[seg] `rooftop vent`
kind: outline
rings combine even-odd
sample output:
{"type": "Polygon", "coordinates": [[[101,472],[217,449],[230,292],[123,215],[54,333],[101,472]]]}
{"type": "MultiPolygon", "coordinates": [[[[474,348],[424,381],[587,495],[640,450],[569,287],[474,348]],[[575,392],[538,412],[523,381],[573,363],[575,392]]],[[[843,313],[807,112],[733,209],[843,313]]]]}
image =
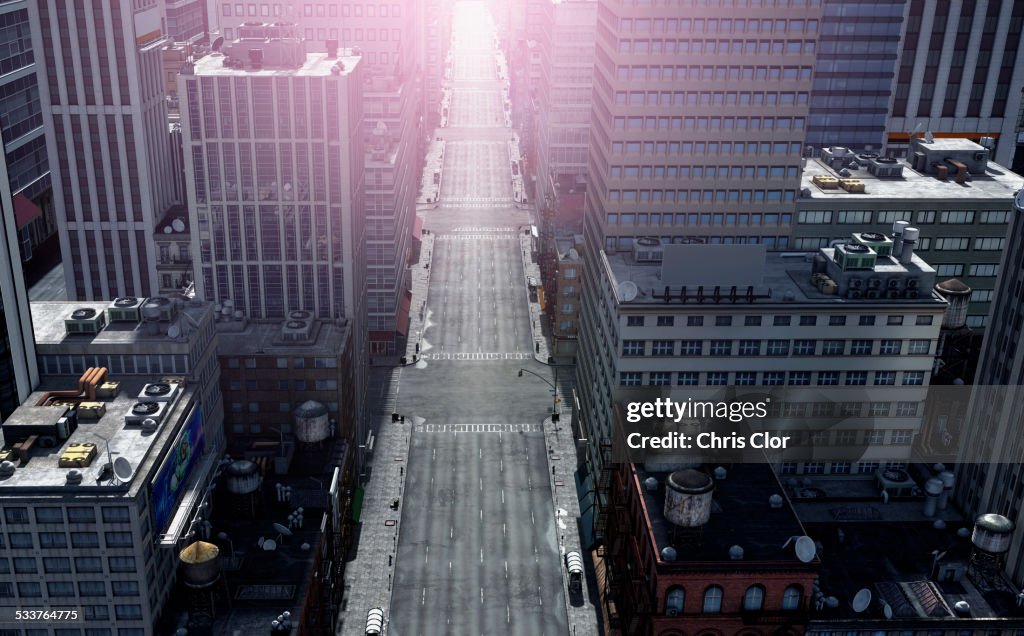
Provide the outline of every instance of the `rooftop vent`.
{"type": "Polygon", "coordinates": [[[877,177],[884,178],[894,178],[902,176],[903,166],[895,158],[889,157],[876,157],[868,159],[867,166],[868,172],[877,177]]]}
{"type": "Polygon", "coordinates": [[[106,325],[106,320],[103,313],[91,308],[76,308],[65,321],[66,333],[71,334],[95,334],[100,332],[106,325]]]}
{"type": "Polygon", "coordinates": [[[871,248],[880,257],[890,256],[892,253],[893,241],[880,232],[861,232],[852,234],[854,243],[871,248]]]}
{"type": "Polygon", "coordinates": [[[312,333],[313,320],[309,312],[298,310],[289,312],[289,319],[282,324],[281,337],[282,341],[295,342],[309,341],[312,333]]]}
{"type": "Polygon", "coordinates": [[[167,322],[173,320],[175,313],[175,307],[170,298],[162,297],[161,296],[149,298],[142,306],[142,314],[144,319],[150,321],[157,320],[167,322]]]}
{"type": "Polygon", "coordinates": [[[142,299],[135,297],[118,297],[107,307],[107,312],[110,322],[140,322],[142,318],[141,308],[146,299],[142,299]]]}
{"type": "Polygon", "coordinates": [[[872,249],[866,245],[858,243],[847,243],[836,246],[833,257],[834,262],[839,266],[842,271],[861,270],[870,270],[874,268],[877,260],[877,253],[872,249]]]}
{"type": "Polygon", "coordinates": [[[81,468],[90,466],[97,455],[97,449],[95,444],[90,442],[84,443],[74,443],[68,444],[61,454],[58,461],[58,466],[62,468],[81,468]]]}
{"type": "Polygon", "coordinates": [[[664,253],[664,249],[660,239],[655,237],[641,237],[634,240],[633,251],[634,261],[640,263],[644,262],[649,263],[659,263],[663,261],[664,253]]]}
{"type": "Polygon", "coordinates": [[[125,417],[125,426],[142,426],[145,420],[152,419],[159,423],[163,418],[168,405],[163,402],[141,402],[134,404],[125,417]]]}
{"type": "Polygon", "coordinates": [[[173,401],[177,393],[179,387],[177,384],[163,383],[154,383],[145,385],[141,392],[139,393],[137,398],[140,403],[153,402],[169,402],[173,401]]]}

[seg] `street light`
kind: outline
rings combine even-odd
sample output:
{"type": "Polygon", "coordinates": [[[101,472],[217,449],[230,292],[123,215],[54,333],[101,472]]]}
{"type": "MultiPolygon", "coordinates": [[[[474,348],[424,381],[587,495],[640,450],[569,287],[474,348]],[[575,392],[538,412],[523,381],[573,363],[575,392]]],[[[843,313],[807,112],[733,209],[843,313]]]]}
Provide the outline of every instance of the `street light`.
{"type": "Polygon", "coordinates": [[[559,422],[560,416],[559,417],[558,404],[559,400],[557,391],[558,373],[558,368],[553,366],[554,372],[554,384],[546,378],[532,371],[526,369],[520,368],[518,372],[518,377],[523,377],[524,372],[532,375],[540,379],[546,383],[552,388],[553,394],[552,422],[555,423],[559,422]]]}

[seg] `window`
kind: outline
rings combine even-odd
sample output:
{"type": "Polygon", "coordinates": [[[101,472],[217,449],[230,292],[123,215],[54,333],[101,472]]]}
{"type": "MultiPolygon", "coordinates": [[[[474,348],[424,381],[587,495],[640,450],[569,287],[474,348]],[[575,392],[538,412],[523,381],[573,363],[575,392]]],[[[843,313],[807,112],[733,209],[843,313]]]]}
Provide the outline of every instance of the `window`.
{"type": "Polygon", "coordinates": [[[850,355],[870,355],[872,351],[872,340],[867,340],[860,339],[851,341],[850,355]]]}
{"type": "Polygon", "coordinates": [[[846,315],[833,315],[829,317],[829,326],[844,326],[846,323],[846,315]]]}
{"type": "Polygon", "coordinates": [[[67,573],[71,572],[71,563],[69,558],[63,557],[44,557],[43,560],[44,572],[49,573],[67,573]]]}
{"type": "Polygon", "coordinates": [[[925,373],[922,371],[907,371],[903,373],[903,385],[920,386],[924,384],[925,373]]]}
{"type": "Polygon", "coordinates": [[[4,508],[4,515],[5,519],[8,524],[25,524],[29,523],[29,517],[27,508],[20,507],[4,508]]]}
{"type": "Polygon", "coordinates": [[[834,462],[830,464],[830,474],[850,474],[851,470],[851,462],[834,462]]]}
{"type": "Polygon", "coordinates": [[[997,276],[999,267],[998,264],[974,264],[969,266],[969,275],[973,277],[993,277],[997,276]]]}
{"type": "Polygon", "coordinates": [[[839,384],[839,371],[823,371],[818,373],[818,379],[817,384],[823,386],[835,386],[839,384]]]}
{"type": "Polygon", "coordinates": [[[744,371],[740,372],[736,372],[735,385],[740,386],[752,386],[756,385],[757,373],[752,371],[744,371]]]}
{"type": "Polygon", "coordinates": [[[787,315],[781,315],[773,317],[773,326],[789,326],[791,323],[791,316],[787,315]]]}
{"type": "Polygon", "coordinates": [[[980,214],[980,224],[1006,224],[1009,220],[1009,211],[999,210],[994,211],[982,211],[980,214]]]}
{"type": "Polygon", "coordinates": [[[77,573],[97,573],[103,571],[103,565],[101,559],[98,557],[75,557],[75,569],[77,573]]]}
{"type": "Polygon", "coordinates": [[[902,340],[896,339],[884,339],[880,341],[879,355],[900,355],[902,352],[902,340]]]}
{"type": "Polygon", "coordinates": [[[872,315],[860,315],[859,318],[859,326],[874,326],[876,322],[876,316],[872,315]]]}
{"type": "Polygon", "coordinates": [[[868,210],[839,210],[837,214],[837,224],[870,224],[872,212],[868,210]]]}
{"type": "Polygon", "coordinates": [[[743,609],[747,611],[757,611],[762,609],[765,592],[763,587],[756,585],[752,585],[746,591],[743,601],[743,609]]]}
{"type": "Polygon", "coordinates": [[[139,596],[139,587],[137,581],[112,581],[111,584],[112,592],[114,596],[139,596]]]}
{"type": "Polygon", "coordinates": [[[679,372],[678,375],[677,384],[683,386],[696,386],[699,382],[699,372],[679,372]]]}
{"type": "Polygon", "coordinates": [[[69,581],[51,581],[47,583],[47,592],[50,597],[66,597],[75,596],[74,582],[69,581]]]}
{"type": "Polygon", "coordinates": [[[811,315],[801,315],[799,321],[800,326],[815,326],[817,323],[817,316],[811,315]]]}
{"type": "Polygon", "coordinates": [[[975,211],[971,210],[945,210],[940,212],[939,222],[945,224],[970,224],[974,223],[975,215],[975,211]]]}
{"type": "Polygon", "coordinates": [[[130,522],[129,508],[126,506],[110,506],[102,508],[102,518],[105,523],[126,523],[130,522]]]}
{"type": "Polygon", "coordinates": [[[767,343],[767,356],[786,356],[789,352],[789,340],[769,340],[767,343]]]}
{"type": "Polygon", "coordinates": [[[739,340],[739,355],[744,356],[756,356],[760,355],[761,343],[759,340],[739,340]]]}
{"type": "Polygon", "coordinates": [[[25,598],[28,597],[41,597],[42,595],[41,584],[34,582],[23,582],[17,584],[19,597],[25,598]]]}
{"type": "Polygon", "coordinates": [[[680,356],[697,356],[701,355],[702,347],[702,341],[698,340],[682,340],[680,343],[680,356]]]}
{"type": "Polygon", "coordinates": [[[846,373],[846,385],[853,386],[862,386],[867,384],[867,371],[851,371],[846,373]]]}
{"type": "Polygon", "coordinates": [[[952,277],[963,276],[964,268],[962,264],[936,264],[935,267],[937,276],[944,277],[952,277]]]}
{"type": "Polygon", "coordinates": [[[78,583],[80,597],[81,596],[106,596],[106,584],[102,581],[82,581],[78,583]]]}
{"type": "Polygon", "coordinates": [[[685,598],[685,593],[682,587],[675,586],[669,589],[666,595],[666,614],[672,616],[682,614],[684,608],[685,598]]]}
{"type": "Polygon", "coordinates": [[[732,316],[725,315],[727,316],[715,316],[715,326],[732,326],[732,316]]]}
{"type": "Polygon", "coordinates": [[[929,354],[931,346],[931,341],[927,339],[914,339],[909,342],[909,348],[908,353],[914,355],[920,355],[929,354]]]}
{"type": "Polygon", "coordinates": [[[640,386],[642,381],[642,373],[638,372],[620,372],[620,386],[640,386]]]}
{"type": "Polygon", "coordinates": [[[9,536],[10,547],[15,548],[30,548],[34,547],[33,538],[31,533],[18,532],[16,533],[10,533],[9,536]]]}
{"type": "Polygon", "coordinates": [[[874,385],[895,385],[895,371],[877,371],[875,372],[874,385]]]}
{"type": "Polygon", "coordinates": [[[822,355],[833,356],[842,356],[845,348],[845,341],[841,340],[824,340],[822,348],[822,355]]]}
{"type": "Polygon", "coordinates": [[[669,386],[671,383],[671,372],[651,372],[649,375],[649,386],[669,386]]]}
{"type": "Polygon", "coordinates": [[[38,566],[35,557],[13,557],[14,570],[16,574],[33,574],[38,572],[38,566]]]}
{"type": "Polygon", "coordinates": [[[723,592],[722,588],[718,586],[711,586],[704,592],[703,613],[720,613],[722,608],[723,592]]]}
{"type": "Polygon", "coordinates": [[[897,445],[907,445],[911,444],[914,435],[913,431],[905,430],[895,430],[891,432],[890,440],[890,444],[897,445]]]}
{"type": "Polygon", "coordinates": [[[974,249],[981,251],[998,251],[1004,249],[1005,239],[1002,237],[977,237],[974,241],[974,249]]]}
{"type": "Polygon", "coordinates": [[[974,289],[970,296],[970,302],[990,302],[994,297],[994,290],[988,289],[989,290],[981,289],[974,289]]]}
{"type": "Polygon", "coordinates": [[[623,340],[622,356],[642,356],[644,353],[645,345],[645,341],[641,340],[623,340]]]}
{"type": "Polygon", "coordinates": [[[707,386],[724,386],[728,384],[728,372],[709,372],[707,375],[707,386]]]}
{"type": "MultiPolygon", "coordinates": [[[[657,316],[657,326],[661,327],[668,326],[674,326],[674,316],[657,316]]],[[[692,316],[688,318],[688,325],[690,324],[690,320],[694,318],[700,319],[702,325],[702,316],[692,316]]],[[[700,326],[699,325],[689,325],[692,326],[700,326]]]]}
{"type": "Polygon", "coordinates": [[[798,224],[831,224],[833,213],[829,210],[820,210],[816,211],[808,210],[798,212],[798,224]]]}
{"type": "Polygon", "coordinates": [[[655,340],[652,344],[652,356],[672,356],[674,353],[674,341],[670,340],[655,340]]]}
{"type": "Polygon", "coordinates": [[[744,321],[744,326],[761,326],[762,322],[762,316],[745,316],[744,321]]]}
{"type": "Polygon", "coordinates": [[[279,369],[284,369],[288,368],[288,358],[284,357],[280,357],[276,359],[276,367],[279,369]]]}
{"type": "MultiPolygon", "coordinates": [[[[933,244],[933,249],[939,251],[962,251],[967,250],[970,244],[970,237],[935,237],[933,244]]],[[[983,239],[978,238],[976,242],[983,239]]]]}
{"type": "Polygon", "coordinates": [[[67,536],[62,532],[38,532],[40,548],[67,548],[67,536]]]}
{"type": "Polygon", "coordinates": [[[132,536],[130,532],[105,532],[105,540],[107,548],[114,547],[130,547],[132,544],[132,536]]]}
{"type": "Polygon", "coordinates": [[[108,565],[111,572],[133,572],[136,570],[135,559],[133,556],[113,556],[108,558],[108,565]]]}
{"type": "Polygon", "coordinates": [[[762,384],[766,386],[780,386],[785,384],[785,372],[777,371],[766,371],[763,375],[762,384]]]}
{"type": "Polygon", "coordinates": [[[870,417],[888,417],[891,409],[891,404],[888,402],[869,402],[868,415],[870,417]]]}
{"type": "Polygon", "coordinates": [[[793,354],[797,356],[811,356],[815,354],[816,346],[816,340],[794,340],[793,354]]]}
{"type": "Polygon", "coordinates": [[[805,386],[810,385],[811,375],[810,371],[797,371],[789,373],[789,377],[788,384],[796,386],[805,386]]]}
{"type": "Polygon", "coordinates": [[[71,507],[67,509],[69,523],[91,523],[95,522],[95,508],[79,507],[71,507]]]}
{"type": "Polygon", "coordinates": [[[314,358],[314,368],[337,368],[338,362],[336,358],[324,357],[314,358]]]}
{"type": "Polygon", "coordinates": [[[793,585],[786,588],[783,594],[782,603],[782,610],[794,610],[799,609],[802,599],[802,587],[795,585],[793,585]]]}
{"type": "Polygon", "coordinates": [[[714,356],[727,356],[731,355],[732,346],[731,348],[732,341],[728,340],[712,340],[710,343],[710,350],[709,355],[714,356]]]}
{"type": "Polygon", "coordinates": [[[638,326],[640,327],[644,326],[644,316],[627,316],[627,326],[634,327],[638,326]]]}

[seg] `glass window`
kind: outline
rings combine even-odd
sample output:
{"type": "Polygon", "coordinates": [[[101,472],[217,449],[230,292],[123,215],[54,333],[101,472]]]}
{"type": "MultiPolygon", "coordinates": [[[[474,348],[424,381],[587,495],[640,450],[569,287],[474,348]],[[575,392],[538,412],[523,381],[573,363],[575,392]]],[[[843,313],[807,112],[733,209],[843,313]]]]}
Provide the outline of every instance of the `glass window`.
{"type": "Polygon", "coordinates": [[[763,606],[764,594],[764,588],[758,585],[753,585],[748,588],[744,596],[743,605],[743,609],[749,611],[754,611],[761,610],[763,606]]]}
{"type": "Polygon", "coordinates": [[[721,612],[723,596],[723,589],[718,586],[711,586],[704,592],[703,613],[717,613],[721,612]]]}
{"type": "Polygon", "coordinates": [[[794,610],[799,609],[802,599],[802,587],[795,585],[793,585],[786,588],[783,594],[782,605],[782,610],[794,610]]]}
{"type": "Polygon", "coordinates": [[[684,608],[685,598],[685,593],[682,587],[677,586],[669,589],[666,595],[666,614],[671,616],[682,614],[684,608]]]}

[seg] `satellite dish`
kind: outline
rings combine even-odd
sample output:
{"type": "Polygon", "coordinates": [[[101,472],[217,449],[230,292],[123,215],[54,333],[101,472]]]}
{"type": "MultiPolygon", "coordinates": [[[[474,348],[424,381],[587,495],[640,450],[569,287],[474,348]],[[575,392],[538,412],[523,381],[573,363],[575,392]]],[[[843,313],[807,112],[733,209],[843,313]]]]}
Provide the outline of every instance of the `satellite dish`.
{"type": "Polygon", "coordinates": [[[117,457],[113,462],[113,471],[116,477],[123,482],[130,481],[133,475],[133,468],[130,462],[125,457],[117,457]]]}
{"type": "Polygon", "coordinates": [[[883,615],[887,620],[893,618],[893,611],[891,607],[888,603],[883,601],[883,615]]]}
{"type": "Polygon", "coordinates": [[[264,551],[275,551],[277,547],[276,541],[270,539],[266,539],[261,546],[264,551]]]}
{"type": "Polygon", "coordinates": [[[871,590],[867,588],[863,588],[857,592],[852,601],[852,607],[855,613],[862,613],[864,610],[868,608],[872,599],[872,594],[871,590]]]}
{"type": "Polygon", "coordinates": [[[816,552],[816,547],[814,542],[809,536],[802,536],[796,540],[795,551],[797,558],[804,563],[809,563],[815,558],[816,552]]]}
{"type": "Polygon", "coordinates": [[[173,324],[169,326],[167,333],[168,337],[173,338],[178,338],[181,334],[181,330],[180,326],[176,324],[173,324]]]}
{"type": "Polygon", "coordinates": [[[172,232],[172,228],[169,226],[165,226],[163,230],[164,233],[167,234],[171,234],[172,232]]]}
{"type": "Polygon", "coordinates": [[[568,252],[568,258],[572,260],[577,260],[579,259],[579,255],[578,251],[574,248],[571,248],[568,252]]]}
{"type": "Polygon", "coordinates": [[[1020,190],[1015,196],[1014,203],[1018,210],[1024,211],[1024,189],[1020,190]]]}
{"type": "Polygon", "coordinates": [[[185,231],[185,225],[184,221],[180,218],[176,218],[172,221],[171,226],[174,232],[180,233],[185,231]]]}
{"type": "Polygon", "coordinates": [[[219,51],[224,43],[224,37],[217,37],[214,41],[211,47],[213,51],[219,51]]]}
{"type": "Polygon", "coordinates": [[[631,281],[623,281],[618,286],[618,294],[620,302],[629,302],[633,300],[637,297],[639,291],[637,285],[631,281]]]}
{"type": "Polygon", "coordinates": [[[284,536],[290,536],[294,533],[287,527],[276,522],[272,524],[274,529],[280,534],[284,536]]]}

